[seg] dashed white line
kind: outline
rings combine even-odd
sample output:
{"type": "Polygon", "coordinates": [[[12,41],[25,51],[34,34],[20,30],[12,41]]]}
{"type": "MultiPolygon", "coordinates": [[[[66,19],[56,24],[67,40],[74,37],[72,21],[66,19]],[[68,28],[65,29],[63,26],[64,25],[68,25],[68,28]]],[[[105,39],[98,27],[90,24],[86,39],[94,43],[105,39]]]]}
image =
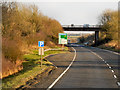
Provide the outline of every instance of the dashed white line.
{"type": "Polygon", "coordinates": [[[115,76],[114,74],[114,78],[117,78],[116,74],[115,76]]]}
{"type": "Polygon", "coordinates": [[[108,64],[107,64],[108,66],[110,65],[108,64]]]}
{"type": "Polygon", "coordinates": [[[107,66],[109,67],[110,70],[111,68],[111,67],[107,62],[107,66]]]}
{"type": "Polygon", "coordinates": [[[63,73],[50,85],[47,89],[48,90],[50,90],[60,79],[69,69],[73,63],[76,57],[76,50],[72,47],[75,52],[75,53],[74,57],[72,61],[63,73]]]}
{"type": "Polygon", "coordinates": [[[113,69],[112,71],[111,69],[112,73],[114,73],[113,69]]]}
{"type": "MultiPolygon", "coordinates": [[[[90,50],[92,53],[104,61],[105,63],[109,68],[110,70],[111,68],[111,66],[101,57],[97,54],[90,50]]],[[[113,74],[113,76],[116,80],[117,78],[117,76],[113,73],[116,73],[112,70],[111,71],[113,74]]],[[[120,82],[117,82],[118,86],[120,86],[120,82]]]]}
{"type": "Polygon", "coordinates": [[[117,82],[118,86],[120,86],[120,82],[117,82]]]}

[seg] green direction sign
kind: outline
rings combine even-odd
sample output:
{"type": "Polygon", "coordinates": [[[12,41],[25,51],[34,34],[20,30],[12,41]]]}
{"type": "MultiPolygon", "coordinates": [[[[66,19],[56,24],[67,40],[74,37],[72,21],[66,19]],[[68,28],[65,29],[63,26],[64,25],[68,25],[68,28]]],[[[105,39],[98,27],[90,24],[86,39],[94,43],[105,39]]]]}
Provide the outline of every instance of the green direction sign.
{"type": "Polygon", "coordinates": [[[67,34],[65,33],[59,33],[59,44],[67,44],[67,34]]]}

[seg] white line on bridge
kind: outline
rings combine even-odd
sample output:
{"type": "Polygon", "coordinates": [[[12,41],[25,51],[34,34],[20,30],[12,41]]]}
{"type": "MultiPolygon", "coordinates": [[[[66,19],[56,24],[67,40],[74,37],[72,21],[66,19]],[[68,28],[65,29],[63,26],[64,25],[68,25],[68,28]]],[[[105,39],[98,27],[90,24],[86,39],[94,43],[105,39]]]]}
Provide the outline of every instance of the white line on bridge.
{"type": "Polygon", "coordinates": [[[69,69],[73,63],[76,57],[76,50],[72,47],[75,52],[75,54],[72,61],[63,73],[50,85],[47,89],[48,90],[50,90],[60,79],[69,69]]]}

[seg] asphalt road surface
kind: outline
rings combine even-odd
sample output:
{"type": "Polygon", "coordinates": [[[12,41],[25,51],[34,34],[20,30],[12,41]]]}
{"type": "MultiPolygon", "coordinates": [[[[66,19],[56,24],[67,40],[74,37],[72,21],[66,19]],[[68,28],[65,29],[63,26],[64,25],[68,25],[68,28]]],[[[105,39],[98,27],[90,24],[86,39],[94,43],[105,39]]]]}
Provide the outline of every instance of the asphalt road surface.
{"type": "Polygon", "coordinates": [[[75,60],[72,65],[69,69],[63,76],[52,88],[119,88],[119,75],[120,75],[118,70],[119,66],[118,68],[120,62],[118,62],[120,55],[115,54],[111,52],[110,52],[100,49],[90,47],[86,47],[82,45],[82,46],[75,44],[70,45],[75,47],[74,48],[76,51],[76,56],[75,60]]]}

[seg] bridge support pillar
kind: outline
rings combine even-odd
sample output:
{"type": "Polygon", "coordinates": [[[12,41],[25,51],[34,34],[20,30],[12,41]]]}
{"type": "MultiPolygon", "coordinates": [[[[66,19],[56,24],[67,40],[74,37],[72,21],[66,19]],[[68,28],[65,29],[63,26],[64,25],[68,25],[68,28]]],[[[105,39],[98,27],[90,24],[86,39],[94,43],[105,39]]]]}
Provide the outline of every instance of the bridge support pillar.
{"type": "Polygon", "coordinates": [[[99,38],[99,31],[95,31],[95,45],[97,45],[99,38]]]}

